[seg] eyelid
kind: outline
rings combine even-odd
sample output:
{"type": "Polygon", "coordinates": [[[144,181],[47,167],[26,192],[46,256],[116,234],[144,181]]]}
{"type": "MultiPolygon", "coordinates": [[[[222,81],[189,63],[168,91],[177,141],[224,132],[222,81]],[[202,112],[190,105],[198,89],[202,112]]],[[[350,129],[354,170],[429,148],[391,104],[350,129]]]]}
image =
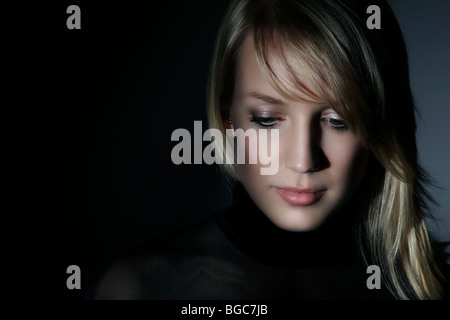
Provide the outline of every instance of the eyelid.
{"type": "Polygon", "coordinates": [[[322,117],[325,116],[338,120],[343,120],[341,116],[336,112],[332,109],[328,109],[322,113],[322,117]]]}
{"type": "Polygon", "coordinates": [[[253,123],[257,126],[261,128],[274,128],[278,126],[283,119],[281,117],[273,116],[262,116],[255,114],[251,114],[249,121],[253,123]]]}
{"type": "Polygon", "coordinates": [[[348,126],[344,120],[342,118],[338,117],[331,116],[327,115],[329,116],[322,116],[321,119],[322,122],[325,122],[325,125],[339,132],[344,132],[348,130],[348,126]],[[333,123],[333,121],[337,122],[338,123],[333,123]]]}
{"type": "Polygon", "coordinates": [[[258,108],[251,108],[249,109],[249,113],[252,115],[263,117],[283,117],[283,114],[278,111],[274,110],[273,109],[273,108],[260,107],[258,108]]]}

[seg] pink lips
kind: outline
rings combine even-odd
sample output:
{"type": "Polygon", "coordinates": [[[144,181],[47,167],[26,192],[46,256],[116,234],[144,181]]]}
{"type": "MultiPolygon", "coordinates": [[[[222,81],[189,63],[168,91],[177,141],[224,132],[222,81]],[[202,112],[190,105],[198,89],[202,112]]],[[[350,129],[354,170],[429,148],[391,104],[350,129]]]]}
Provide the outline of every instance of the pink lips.
{"type": "Polygon", "coordinates": [[[315,203],[321,199],[326,190],[324,189],[306,188],[300,189],[302,188],[288,187],[275,187],[275,189],[280,196],[287,202],[292,205],[299,206],[306,206],[311,205],[315,203]]]}

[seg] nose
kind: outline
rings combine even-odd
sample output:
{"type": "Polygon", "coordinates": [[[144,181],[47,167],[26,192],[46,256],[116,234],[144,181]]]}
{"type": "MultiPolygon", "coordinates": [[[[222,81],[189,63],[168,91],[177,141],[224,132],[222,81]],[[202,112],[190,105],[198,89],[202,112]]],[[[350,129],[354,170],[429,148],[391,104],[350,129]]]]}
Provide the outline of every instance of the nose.
{"type": "Polygon", "coordinates": [[[288,140],[285,146],[285,164],[287,168],[297,173],[310,173],[318,171],[326,167],[326,157],[321,147],[320,142],[321,137],[320,128],[316,128],[310,124],[305,124],[305,123],[293,129],[289,132],[288,140]]]}

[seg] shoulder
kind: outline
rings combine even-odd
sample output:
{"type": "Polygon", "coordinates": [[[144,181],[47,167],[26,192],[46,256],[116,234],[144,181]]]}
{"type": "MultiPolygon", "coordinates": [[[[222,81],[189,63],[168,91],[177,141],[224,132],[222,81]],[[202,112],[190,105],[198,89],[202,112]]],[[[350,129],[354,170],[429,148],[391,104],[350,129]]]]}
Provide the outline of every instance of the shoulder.
{"type": "Polygon", "coordinates": [[[188,283],[199,283],[198,278],[214,277],[214,274],[207,274],[225,266],[232,256],[237,254],[222,232],[217,224],[217,215],[198,224],[172,232],[130,251],[108,264],[88,294],[88,299],[169,299],[179,296],[184,288],[189,287],[188,283]]]}

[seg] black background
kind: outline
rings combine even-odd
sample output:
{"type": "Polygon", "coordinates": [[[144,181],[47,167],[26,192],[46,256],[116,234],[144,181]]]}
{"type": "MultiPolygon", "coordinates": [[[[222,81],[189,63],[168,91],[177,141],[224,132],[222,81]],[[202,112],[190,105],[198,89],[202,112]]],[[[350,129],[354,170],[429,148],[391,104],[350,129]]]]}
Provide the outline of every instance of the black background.
{"type": "Polygon", "coordinates": [[[228,203],[227,198],[219,195],[224,193],[223,181],[215,165],[173,165],[170,156],[172,147],[171,134],[176,128],[185,128],[192,132],[194,120],[201,120],[207,129],[205,106],[207,76],[215,35],[228,1],[77,2],[81,12],[81,30],[70,30],[66,27],[67,7],[76,3],[61,1],[57,3],[15,2],[2,10],[4,64],[6,70],[5,111],[13,111],[3,119],[7,126],[6,138],[12,145],[4,154],[8,160],[5,199],[9,204],[3,214],[5,280],[9,297],[32,298],[81,299],[102,266],[114,256],[167,231],[196,222],[228,203]],[[68,290],[66,286],[66,268],[73,263],[81,268],[81,290],[68,290]]]}

